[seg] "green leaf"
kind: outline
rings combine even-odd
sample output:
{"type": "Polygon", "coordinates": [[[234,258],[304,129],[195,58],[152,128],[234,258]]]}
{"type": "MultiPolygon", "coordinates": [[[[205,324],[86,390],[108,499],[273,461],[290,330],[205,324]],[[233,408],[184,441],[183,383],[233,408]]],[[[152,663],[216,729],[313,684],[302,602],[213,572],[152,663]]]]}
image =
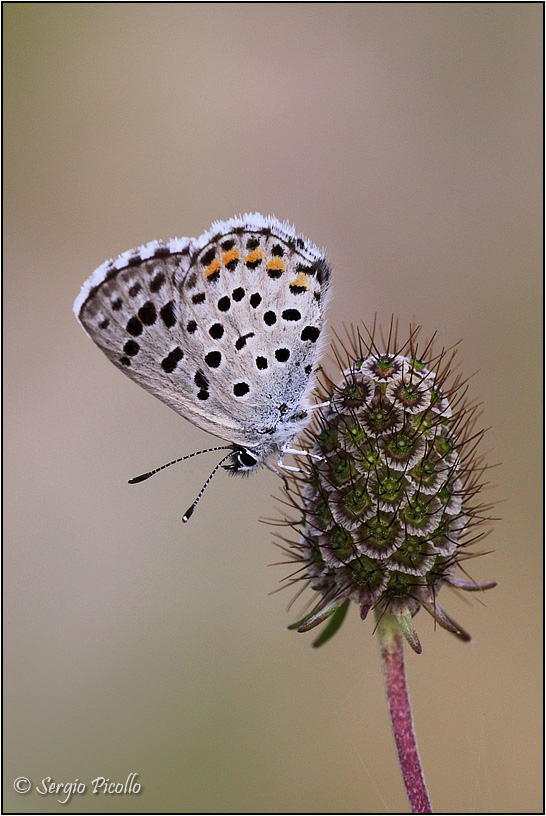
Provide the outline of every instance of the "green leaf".
{"type": "Polygon", "coordinates": [[[314,648],[318,648],[328,641],[337,631],[343,622],[349,606],[350,602],[348,598],[341,606],[337,607],[319,636],[313,641],[312,645],[314,648]]]}
{"type": "Polygon", "coordinates": [[[286,627],[290,630],[296,629],[299,632],[306,632],[320,624],[329,617],[333,615],[339,607],[346,602],[337,600],[324,604],[323,600],[318,608],[302,619],[286,627]]]}
{"type": "Polygon", "coordinates": [[[413,650],[418,654],[422,653],[422,648],[414,625],[412,615],[409,613],[396,615],[396,617],[400,626],[402,633],[413,650]]]}

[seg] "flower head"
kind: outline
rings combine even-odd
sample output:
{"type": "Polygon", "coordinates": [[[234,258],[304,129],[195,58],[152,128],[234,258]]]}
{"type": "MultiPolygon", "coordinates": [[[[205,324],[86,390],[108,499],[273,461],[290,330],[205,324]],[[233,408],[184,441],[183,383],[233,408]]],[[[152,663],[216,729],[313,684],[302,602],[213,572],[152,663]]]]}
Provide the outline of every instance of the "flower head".
{"type": "Polygon", "coordinates": [[[288,580],[290,584],[302,581],[316,593],[312,611],[291,627],[303,632],[328,619],[327,627],[314,645],[320,645],[338,629],[351,602],[358,604],[363,620],[371,609],[396,616],[407,640],[417,652],[421,649],[412,619],[422,606],[442,626],[466,641],[470,636],[438,606],[437,595],[444,584],[470,591],[492,588],[495,582],[478,583],[455,575],[463,562],[477,554],[468,552],[468,546],[484,536],[481,526],[488,521],[489,506],[478,501],[486,467],[476,450],[484,432],[475,430],[479,405],[466,402],[467,382],[452,373],[455,350],[434,351],[434,339],[418,350],[419,327],[412,327],[407,343],[398,344],[396,327],[391,323],[389,337],[380,350],[375,328],[364,339],[360,332],[334,346],[334,354],[343,374],[338,383],[323,375],[320,399],[324,403],[308,436],[307,450],[314,455],[301,460],[301,472],[291,478],[288,497],[299,518],[286,521],[299,536],[281,545],[299,568],[288,580]]]}

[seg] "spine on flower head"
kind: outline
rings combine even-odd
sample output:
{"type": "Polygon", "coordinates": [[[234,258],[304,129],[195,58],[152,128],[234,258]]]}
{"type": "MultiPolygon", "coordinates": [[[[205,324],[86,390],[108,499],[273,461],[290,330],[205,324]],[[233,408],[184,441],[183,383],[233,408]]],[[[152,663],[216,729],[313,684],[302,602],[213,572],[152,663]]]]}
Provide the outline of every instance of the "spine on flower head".
{"type": "Polygon", "coordinates": [[[337,383],[324,376],[319,399],[328,405],[321,410],[308,437],[308,449],[319,458],[306,459],[304,474],[292,477],[290,497],[299,518],[287,521],[300,537],[282,545],[301,569],[289,582],[304,580],[316,593],[313,610],[291,627],[303,632],[327,620],[327,626],[315,645],[320,645],[338,629],[351,601],[357,603],[363,620],[371,609],[396,616],[405,638],[417,653],[421,648],[412,618],[422,606],[440,625],[466,641],[470,637],[437,603],[438,592],[445,583],[464,590],[482,590],[495,586],[495,582],[477,583],[455,575],[462,562],[474,556],[467,548],[485,534],[479,528],[488,520],[489,505],[479,501],[485,467],[477,449],[483,432],[475,429],[479,406],[466,401],[467,381],[451,373],[455,349],[435,351],[434,338],[419,349],[419,328],[412,328],[405,344],[398,343],[396,327],[391,323],[389,336],[381,351],[376,330],[354,333],[343,343],[339,340],[333,351],[343,373],[337,383]]]}

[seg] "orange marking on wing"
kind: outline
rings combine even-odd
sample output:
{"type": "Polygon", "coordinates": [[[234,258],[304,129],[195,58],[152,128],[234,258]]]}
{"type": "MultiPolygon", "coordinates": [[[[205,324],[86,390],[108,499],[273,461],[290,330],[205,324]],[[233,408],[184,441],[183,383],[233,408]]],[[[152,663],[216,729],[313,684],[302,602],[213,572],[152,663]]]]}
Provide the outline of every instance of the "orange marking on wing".
{"type": "Polygon", "coordinates": [[[299,273],[296,277],[290,284],[290,286],[302,287],[308,290],[309,288],[309,276],[305,273],[299,273]]]}
{"type": "Polygon", "coordinates": [[[245,263],[255,263],[256,261],[260,261],[263,257],[263,253],[261,249],[257,248],[248,254],[245,259],[245,263]]]}
{"type": "Polygon", "coordinates": [[[218,258],[214,258],[214,260],[205,268],[204,273],[205,277],[208,278],[212,275],[220,270],[220,262],[218,258]]]}
{"type": "Polygon", "coordinates": [[[267,262],[266,266],[267,270],[279,270],[284,271],[285,265],[283,259],[279,257],[276,257],[267,262]]]}
{"type": "Polygon", "coordinates": [[[223,253],[222,258],[222,262],[225,267],[228,263],[239,258],[239,250],[235,248],[230,250],[223,253]]]}

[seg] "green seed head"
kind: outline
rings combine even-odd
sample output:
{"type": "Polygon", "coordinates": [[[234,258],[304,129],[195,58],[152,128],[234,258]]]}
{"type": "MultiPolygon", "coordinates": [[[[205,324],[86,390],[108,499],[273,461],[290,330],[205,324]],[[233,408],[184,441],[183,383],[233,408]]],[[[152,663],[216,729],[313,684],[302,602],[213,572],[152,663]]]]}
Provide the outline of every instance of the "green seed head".
{"type": "Polygon", "coordinates": [[[316,458],[299,463],[306,470],[292,478],[290,494],[293,505],[303,517],[302,537],[289,545],[290,558],[304,565],[299,574],[318,594],[313,612],[300,622],[302,631],[324,620],[323,610],[329,615],[352,601],[358,604],[363,619],[372,608],[398,616],[413,648],[419,649],[411,618],[423,606],[441,625],[466,640],[468,636],[437,605],[437,595],[444,582],[466,590],[487,589],[495,583],[479,584],[456,577],[457,564],[472,556],[465,548],[482,535],[477,528],[487,519],[488,507],[477,502],[484,467],[475,450],[481,434],[475,432],[476,407],[464,403],[462,379],[449,382],[452,357],[443,350],[435,353],[432,342],[424,344],[424,353],[417,354],[418,329],[413,329],[406,344],[392,343],[392,326],[386,350],[381,353],[372,331],[366,344],[360,336],[341,349],[335,348],[335,357],[346,365],[341,381],[334,387],[328,378],[318,399],[327,404],[318,416],[305,446],[316,458]]]}

